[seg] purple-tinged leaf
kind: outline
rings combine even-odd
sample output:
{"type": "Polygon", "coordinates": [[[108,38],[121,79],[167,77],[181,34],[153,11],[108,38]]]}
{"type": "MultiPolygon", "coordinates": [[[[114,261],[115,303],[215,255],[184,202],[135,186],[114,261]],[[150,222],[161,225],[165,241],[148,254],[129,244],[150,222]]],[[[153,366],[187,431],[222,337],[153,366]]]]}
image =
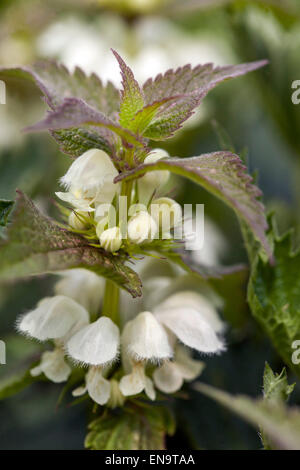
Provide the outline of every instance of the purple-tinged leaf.
{"type": "Polygon", "coordinates": [[[121,71],[122,79],[122,83],[123,89],[121,95],[122,97],[120,106],[119,121],[121,126],[127,128],[130,122],[137,112],[142,109],[144,105],[144,101],[143,94],[137,81],[136,80],[132,71],[126,64],[116,51],[112,51],[116,58],[119,64],[121,71]]]}
{"type": "Polygon", "coordinates": [[[193,68],[189,64],[174,71],[169,69],[164,75],[160,74],[154,79],[147,80],[143,87],[146,105],[158,100],[175,95],[186,95],[178,99],[178,103],[168,104],[158,114],[155,120],[148,128],[144,136],[156,140],[162,140],[172,136],[176,130],[180,128],[183,122],[187,120],[209,91],[223,81],[243,75],[266,65],[268,61],[259,61],[255,62],[214,68],[213,64],[209,64],[199,65],[193,68]]]}
{"type": "Polygon", "coordinates": [[[113,132],[121,138],[124,144],[131,144],[139,147],[143,146],[143,141],[128,130],[124,129],[117,123],[113,121],[102,113],[89,105],[82,100],[75,98],[67,98],[55,111],[49,112],[45,119],[26,129],[28,131],[38,131],[48,129],[53,130],[74,128],[85,125],[90,126],[97,126],[102,127],[109,132],[113,132]]]}
{"type": "Polygon", "coordinates": [[[272,253],[265,232],[268,226],[265,215],[264,206],[258,199],[261,195],[261,191],[253,184],[251,176],[246,173],[246,168],[242,163],[238,156],[229,152],[222,151],[189,158],[178,158],[164,159],[152,164],[143,164],[130,171],[120,174],[115,181],[134,179],[144,174],[149,171],[164,170],[168,170],[174,173],[188,178],[200,185],[221,199],[234,210],[240,220],[244,221],[251,230],[254,236],[260,243],[270,258],[272,257],[272,253]]]}
{"type": "Polygon", "coordinates": [[[141,295],[141,283],[136,273],[124,264],[124,259],[120,257],[111,255],[100,249],[90,246],[86,239],[58,226],[55,221],[41,214],[30,199],[20,191],[18,191],[12,224],[8,226],[6,239],[0,242],[0,280],[5,281],[64,270],[74,268],[85,268],[91,270],[100,275],[112,280],[135,297],[141,295]]]}
{"type": "MultiPolygon", "coordinates": [[[[21,80],[30,81],[36,84],[39,90],[43,93],[45,101],[53,111],[60,107],[66,98],[74,97],[83,99],[86,103],[110,117],[117,117],[119,109],[120,96],[118,91],[110,81],[105,87],[99,78],[94,74],[87,76],[78,66],[72,74],[62,65],[50,61],[37,63],[31,67],[26,66],[18,68],[0,68],[0,78],[6,81],[13,80],[21,80]]],[[[52,132],[53,137],[56,139],[62,151],[69,154],[75,158],[91,147],[102,149],[108,153],[113,155],[114,140],[114,136],[105,129],[100,128],[91,127],[87,129],[74,129],[71,131],[52,132]]]]}

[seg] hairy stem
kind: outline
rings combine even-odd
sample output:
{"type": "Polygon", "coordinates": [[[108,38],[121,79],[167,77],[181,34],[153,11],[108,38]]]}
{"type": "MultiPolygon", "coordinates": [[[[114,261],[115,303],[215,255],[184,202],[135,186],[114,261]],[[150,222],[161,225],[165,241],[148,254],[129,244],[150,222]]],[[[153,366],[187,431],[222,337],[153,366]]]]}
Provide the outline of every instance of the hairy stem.
{"type": "Polygon", "coordinates": [[[103,303],[102,311],[102,315],[109,317],[112,321],[118,325],[120,324],[119,307],[119,288],[112,280],[106,279],[105,289],[103,303]]]}

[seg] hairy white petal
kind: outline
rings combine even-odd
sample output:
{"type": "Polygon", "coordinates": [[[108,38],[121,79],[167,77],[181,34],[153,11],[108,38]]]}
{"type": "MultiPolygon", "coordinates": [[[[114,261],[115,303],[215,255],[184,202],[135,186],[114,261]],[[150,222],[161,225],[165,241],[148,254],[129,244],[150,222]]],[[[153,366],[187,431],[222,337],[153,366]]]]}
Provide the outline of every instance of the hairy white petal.
{"type": "Polygon", "coordinates": [[[87,391],[87,387],[85,386],[80,386],[78,387],[72,391],[72,396],[77,397],[84,395],[87,391]]]}
{"type": "Polygon", "coordinates": [[[95,210],[91,205],[93,203],[93,199],[89,198],[85,198],[80,194],[82,193],[77,194],[70,191],[71,192],[57,192],[55,193],[58,198],[72,205],[74,208],[83,212],[91,212],[95,210]]]}
{"type": "Polygon", "coordinates": [[[137,363],[133,365],[132,371],[130,374],[123,376],[120,382],[119,386],[121,391],[124,396],[130,396],[138,394],[145,390],[146,394],[151,400],[155,400],[155,392],[152,381],[150,378],[145,375],[145,367],[143,363],[137,363]]]}
{"type": "Polygon", "coordinates": [[[173,332],[182,343],[203,353],[214,353],[222,351],[224,349],[224,345],[218,337],[210,324],[203,318],[199,312],[191,308],[181,306],[183,307],[173,308],[156,309],[155,312],[156,318],[165,326],[173,332]]]}
{"type": "Polygon", "coordinates": [[[141,312],[137,317],[126,324],[123,331],[122,340],[124,348],[131,357],[138,360],[158,360],[172,357],[173,352],[168,340],[168,337],[166,332],[153,315],[149,312],[141,312]]]}
{"type": "Polygon", "coordinates": [[[78,325],[81,326],[89,322],[89,317],[88,312],[80,305],[72,299],[65,296],[58,295],[50,298],[43,299],[38,305],[36,309],[21,317],[18,323],[18,327],[19,331],[39,340],[42,341],[49,339],[55,339],[62,338],[74,330],[78,325]]]}
{"type": "Polygon", "coordinates": [[[202,361],[196,360],[192,358],[189,351],[185,347],[178,345],[176,349],[175,363],[177,368],[184,380],[189,381],[193,380],[200,375],[206,365],[202,361]]]}
{"type": "Polygon", "coordinates": [[[64,271],[60,273],[61,279],[56,284],[54,289],[56,294],[66,296],[71,298],[86,308],[91,313],[97,313],[99,310],[104,290],[105,283],[104,278],[99,276],[93,272],[86,269],[82,269],[78,268],[64,271]]]}
{"type": "Polygon", "coordinates": [[[177,391],[182,387],[183,383],[183,378],[180,372],[176,366],[176,363],[172,362],[165,362],[162,366],[156,369],[153,374],[153,379],[156,387],[161,391],[165,393],[173,393],[177,391]]]}
{"type": "Polygon", "coordinates": [[[104,151],[97,149],[90,149],[83,154],[74,161],[66,173],[61,179],[61,181],[68,189],[72,187],[81,188],[85,190],[98,189],[102,187],[107,181],[110,185],[113,180],[118,174],[118,173],[113,163],[108,155],[104,151]]]}
{"type": "MultiPolygon", "coordinates": [[[[40,369],[45,375],[48,379],[55,383],[65,382],[68,378],[71,372],[71,368],[69,366],[65,361],[64,356],[64,352],[60,349],[56,349],[52,351],[47,351],[42,355],[41,360],[39,367],[40,369]]],[[[32,376],[37,372],[33,369],[31,372],[32,376]]]]}
{"type": "Polygon", "coordinates": [[[87,326],[75,334],[67,343],[67,350],[69,355],[75,360],[86,364],[95,365],[102,365],[113,361],[117,356],[119,344],[119,328],[107,317],[103,316],[96,321],[87,326]]]}
{"type": "Polygon", "coordinates": [[[224,331],[225,326],[219,317],[218,313],[212,302],[208,300],[205,296],[193,291],[183,291],[172,295],[165,300],[162,304],[157,307],[157,309],[179,307],[177,308],[184,307],[191,308],[198,311],[201,315],[212,327],[218,334],[224,331]]]}
{"type": "Polygon", "coordinates": [[[88,372],[86,376],[86,384],[88,392],[90,396],[94,401],[100,405],[104,405],[108,402],[110,398],[111,388],[110,382],[103,377],[101,369],[96,367],[91,367],[88,372]]]}

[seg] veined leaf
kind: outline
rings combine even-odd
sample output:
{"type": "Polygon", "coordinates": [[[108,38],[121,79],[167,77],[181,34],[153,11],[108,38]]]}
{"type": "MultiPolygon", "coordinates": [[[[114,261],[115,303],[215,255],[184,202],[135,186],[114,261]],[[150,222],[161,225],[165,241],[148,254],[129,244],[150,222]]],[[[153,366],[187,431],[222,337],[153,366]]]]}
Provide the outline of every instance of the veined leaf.
{"type": "MultiPolygon", "coordinates": [[[[54,62],[50,61],[37,63],[31,67],[26,66],[18,68],[0,68],[0,78],[8,82],[11,80],[26,80],[34,82],[43,94],[45,101],[53,111],[60,107],[66,98],[74,97],[83,99],[86,103],[109,117],[116,117],[119,110],[119,105],[120,99],[119,92],[110,81],[105,87],[99,78],[94,74],[88,76],[77,66],[72,74],[65,67],[54,62]]],[[[105,128],[94,127],[90,126],[89,129],[74,129],[71,131],[52,132],[53,137],[56,139],[62,151],[69,154],[75,158],[91,147],[101,149],[112,154],[113,134],[105,128]]]]}
{"type": "Polygon", "coordinates": [[[43,380],[43,378],[39,377],[33,377],[30,373],[30,369],[34,367],[35,364],[25,370],[13,375],[7,378],[2,379],[0,382],[0,400],[5,399],[18,393],[25,388],[35,382],[43,380]]]}
{"type": "Polygon", "coordinates": [[[154,79],[147,80],[143,87],[146,105],[151,103],[173,95],[185,95],[178,98],[177,102],[165,106],[158,114],[145,133],[145,137],[155,140],[163,140],[172,136],[176,130],[180,129],[183,123],[192,115],[195,108],[199,106],[202,100],[207,94],[211,90],[220,83],[226,80],[240,76],[264,66],[268,63],[265,61],[259,61],[255,62],[214,68],[213,64],[199,65],[193,68],[189,64],[174,70],[168,70],[164,75],[160,74],[154,79]]]}
{"type": "Polygon", "coordinates": [[[274,373],[268,363],[266,363],[265,366],[263,381],[263,391],[265,400],[279,401],[286,402],[294,389],[295,384],[289,385],[288,383],[286,370],[287,369],[283,368],[280,374],[274,373]]]}
{"type": "Polygon", "coordinates": [[[89,428],[89,432],[86,438],[85,443],[86,448],[94,450],[165,450],[165,434],[173,435],[175,429],[175,425],[173,416],[167,407],[149,405],[141,408],[130,406],[118,411],[107,411],[99,418],[90,423],[89,428]]]}
{"type": "Polygon", "coordinates": [[[124,142],[138,146],[143,146],[142,140],[140,139],[128,130],[124,129],[117,123],[108,118],[102,113],[89,105],[82,100],[75,98],[67,98],[55,111],[49,112],[45,119],[26,129],[28,131],[38,131],[48,129],[55,130],[62,129],[75,128],[82,125],[102,127],[117,134],[124,142]]]}
{"type": "MultiPolygon", "coordinates": [[[[286,369],[284,368],[280,374],[275,374],[272,370],[268,363],[266,363],[265,366],[263,381],[263,388],[264,400],[271,403],[275,403],[275,405],[284,403],[287,401],[295,386],[295,384],[289,385],[288,383],[286,369]]],[[[267,435],[262,428],[261,431],[261,439],[263,443],[265,450],[272,450],[272,444],[269,440],[267,435]]]]}
{"type": "Polygon", "coordinates": [[[195,389],[213,399],[257,428],[263,428],[268,437],[272,443],[272,447],[281,450],[300,450],[300,409],[295,407],[288,408],[282,403],[276,403],[261,399],[254,399],[241,395],[233,396],[227,393],[202,383],[196,383],[194,386],[195,389]]]}
{"type": "Polygon", "coordinates": [[[285,362],[300,376],[300,365],[294,364],[292,358],[294,351],[292,344],[295,341],[300,339],[300,279],[299,275],[300,257],[300,252],[292,254],[290,234],[286,234],[281,238],[275,237],[275,243],[274,252],[275,264],[272,268],[260,258],[258,258],[252,271],[248,289],[248,299],[252,312],[254,316],[262,326],[270,338],[273,344],[285,362]]]}
{"type": "Polygon", "coordinates": [[[127,124],[127,128],[136,134],[143,135],[148,127],[151,123],[162,107],[167,103],[174,102],[180,98],[176,96],[172,97],[173,96],[166,98],[147,105],[145,106],[139,111],[135,114],[131,121],[127,124]]]}
{"type": "Polygon", "coordinates": [[[119,257],[110,255],[102,250],[89,246],[88,242],[82,237],[59,227],[53,220],[41,214],[30,199],[19,190],[12,224],[7,227],[7,239],[0,243],[0,280],[6,281],[29,276],[59,271],[66,269],[79,267],[91,270],[98,274],[110,279],[129,292],[135,297],[141,295],[141,283],[136,273],[124,264],[124,260],[119,257]]]}
{"type": "Polygon", "coordinates": [[[128,128],[130,122],[137,112],[142,109],[144,105],[144,101],[143,94],[138,83],[134,77],[134,75],[132,71],[126,64],[116,51],[113,50],[113,54],[114,54],[119,64],[121,70],[122,80],[123,89],[121,94],[122,96],[120,107],[119,120],[121,126],[128,128]]]}
{"type": "Polygon", "coordinates": [[[7,222],[8,217],[13,207],[14,203],[14,201],[0,199],[0,226],[5,226],[7,222]]]}
{"type": "Polygon", "coordinates": [[[238,156],[229,152],[221,151],[190,158],[178,158],[164,159],[152,164],[143,164],[127,172],[120,174],[115,181],[134,179],[144,174],[149,171],[164,170],[168,170],[172,172],[186,177],[199,184],[212,193],[221,199],[234,210],[240,220],[244,221],[248,225],[255,237],[259,241],[270,258],[272,254],[265,232],[268,226],[265,216],[264,207],[258,199],[261,195],[260,191],[252,182],[251,176],[246,173],[246,168],[242,163],[238,156]]]}

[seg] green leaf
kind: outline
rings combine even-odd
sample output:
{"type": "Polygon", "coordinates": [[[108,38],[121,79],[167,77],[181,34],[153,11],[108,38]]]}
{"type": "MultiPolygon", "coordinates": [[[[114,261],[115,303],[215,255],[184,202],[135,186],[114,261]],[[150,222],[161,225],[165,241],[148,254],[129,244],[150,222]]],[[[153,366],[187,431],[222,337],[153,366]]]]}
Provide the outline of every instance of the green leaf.
{"type": "Polygon", "coordinates": [[[120,125],[125,128],[129,128],[129,124],[137,112],[143,108],[144,104],[144,100],[142,92],[138,83],[135,79],[132,71],[126,64],[116,51],[113,50],[113,54],[114,54],[119,64],[121,70],[123,91],[122,89],[122,97],[120,106],[119,121],[120,125]]]}
{"type": "Polygon", "coordinates": [[[165,450],[165,434],[173,435],[175,428],[175,424],[173,416],[167,407],[152,405],[140,407],[129,405],[121,410],[111,411],[106,410],[101,417],[91,422],[89,426],[89,432],[86,438],[85,443],[86,448],[94,450],[165,450]]]}
{"type": "MultiPolygon", "coordinates": [[[[123,129],[120,125],[104,115],[103,113],[88,105],[82,100],[75,98],[68,98],[54,111],[48,113],[45,119],[32,126],[28,127],[25,131],[39,131],[47,129],[55,130],[73,128],[84,125],[88,126],[104,128],[106,132],[106,139],[107,145],[114,140],[110,135],[112,132],[122,138],[124,144],[131,144],[139,147],[143,146],[143,141],[127,129],[123,129]]],[[[74,132],[74,136],[75,138],[78,134],[77,128],[74,132]]]]}
{"type": "Polygon", "coordinates": [[[167,103],[174,102],[179,97],[168,97],[145,106],[140,110],[138,111],[127,125],[127,128],[133,132],[139,135],[143,135],[155,117],[158,113],[167,103]]]}
{"type": "Polygon", "coordinates": [[[0,226],[6,226],[8,218],[9,215],[13,207],[14,203],[14,201],[0,199],[0,226]]]}
{"type": "Polygon", "coordinates": [[[226,80],[240,76],[264,66],[268,62],[264,61],[260,61],[250,63],[220,67],[215,67],[211,64],[199,65],[193,68],[189,64],[174,70],[168,70],[164,75],[160,74],[154,79],[147,80],[143,87],[146,105],[164,98],[176,95],[180,95],[176,103],[166,107],[159,113],[154,121],[147,130],[144,136],[154,140],[163,140],[172,136],[193,113],[196,107],[198,107],[207,93],[220,83],[226,80]]]}
{"type": "Polygon", "coordinates": [[[264,398],[267,400],[281,401],[286,402],[293,391],[296,384],[289,385],[287,379],[287,373],[285,368],[278,374],[274,373],[268,363],[266,363],[265,366],[263,381],[263,388],[264,398]]]}
{"type": "Polygon", "coordinates": [[[272,448],[283,450],[300,450],[300,409],[295,407],[288,408],[283,403],[273,402],[261,399],[254,399],[241,395],[234,396],[205,384],[197,383],[193,386],[196,390],[206,395],[236,414],[256,428],[262,428],[272,444],[272,448]]]}
{"type": "Polygon", "coordinates": [[[55,221],[41,214],[30,199],[18,190],[16,205],[13,216],[12,224],[7,227],[7,239],[0,243],[0,279],[4,281],[79,267],[89,269],[100,275],[110,279],[129,292],[135,297],[141,295],[141,283],[136,273],[124,264],[124,259],[119,256],[110,255],[100,249],[95,248],[89,245],[86,239],[58,226],[55,221]]]}
{"type": "Polygon", "coordinates": [[[10,378],[5,378],[0,381],[0,400],[5,399],[18,393],[25,388],[35,382],[43,380],[41,377],[33,377],[30,373],[30,369],[32,368],[37,364],[33,364],[30,368],[25,371],[20,372],[9,377],[10,378]]]}
{"type": "Polygon", "coordinates": [[[252,312],[254,316],[262,326],[270,338],[273,344],[284,361],[300,376],[300,366],[292,363],[292,356],[294,351],[292,347],[293,342],[300,339],[300,279],[299,275],[300,257],[300,253],[292,253],[291,246],[291,235],[288,233],[280,238],[275,235],[275,245],[274,249],[275,265],[272,267],[258,256],[252,271],[248,289],[248,299],[252,312]]]}
{"type": "MultiPolygon", "coordinates": [[[[119,103],[120,101],[119,92],[110,81],[105,87],[99,78],[94,74],[87,76],[80,68],[76,67],[73,73],[70,73],[67,68],[52,61],[38,63],[30,67],[26,66],[18,68],[0,68],[0,78],[7,82],[10,81],[16,81],[20,89],[23,81],[30,81],[36,84],[39,90],[43,93],[45,101],[52,111],[60,107],[66,98],[74,97],[83,99],[88,105],[103,113],[109,117],[116,117],[119,110],[119,103]]],[[[73,129],[72,132],[68,131],[52,132],[53,137],[56,139],[62,151],[76,157],[91,147],[101,149],[112,154],[112,137],[105,129],[90,127],[87,129],[73,129]]]]}
{"type": "Polygon", "coordinates": [[[258,200],[261,195],[261,191],[253,184],[251,176],[246,173],[246,168],[237,155],[225,151],[221,151],[190,158],[178,158],[164,159],[152,164],[143,164],[127,172],[120,174],[115,181],[135,179],[149,171],[164,170],[168,170],[174,173],[188,178],[200,185],[219,198],[233,209],[240,220],[245,222],[255,237],[260,243],[270,258],[272,257],[271,249],[268,242],[265,232],[268,226],[266,219],[263,204],[258,200]]]}
{"type": "MultiPolygon", "coordinates": [[[[283,403],[288,401],[289,396],[293,391],[295,384],[289,385],[287,379],[287,375],[285,367],[280,374],[274,373],[268,363],[266,363],[265,366],[263,381],[263,386],[264,400],[270,402],[279,403],[283,403]]],[[[263,429],[261,429],[261,437],[265,450],[272,450],[272,445],[263,429]]]]}

